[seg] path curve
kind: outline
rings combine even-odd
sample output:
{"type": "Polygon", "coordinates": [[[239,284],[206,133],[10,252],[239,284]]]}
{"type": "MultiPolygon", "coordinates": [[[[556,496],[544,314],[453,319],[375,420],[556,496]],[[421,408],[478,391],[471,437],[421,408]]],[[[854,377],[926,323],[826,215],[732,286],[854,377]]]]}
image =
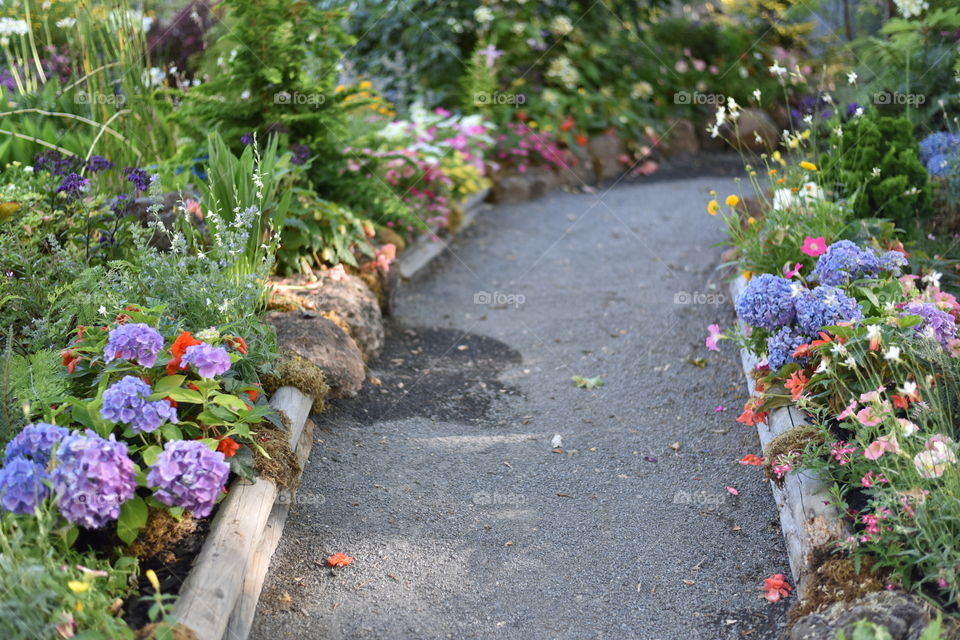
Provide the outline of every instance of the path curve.
{"type": "Polygon", "coordinates": [[[370,369],[381,385],[367,383],[359,398],[339,402],[317,420],[316,445],[262,595],[252,638],[264,640],[330,638],[636,638],[644,640],[782,638],[788,603],[771,605],[759,598],[763,577],[789,571],[771,493],[759,469],[736,464],[745,453],[760,453],[756,431],[734,421],[745,396],[735,348],[724,342],[721,354],[708,354],[702,346],[708,323],[729,326],[734,317],[718,272],[722,222],[704,213],[709,189],[733,193],[731,178],[718,177],[624,185],[592,194],[554,193],[538,201],[488,210],[424,276],[400,291],[396,316],[388,324],[388,349],[370,369]],[[324,558],[340,550],[356,559],[348,568],[324,568],[324,558]],[[601,377],[606,385],[590,390],[574,387],[570,376],[601,377]],[[554,435],[562,437],[562,452],[553,452],[554,435]],[[688,362],[705,357],[705,369],[688,362]]]}

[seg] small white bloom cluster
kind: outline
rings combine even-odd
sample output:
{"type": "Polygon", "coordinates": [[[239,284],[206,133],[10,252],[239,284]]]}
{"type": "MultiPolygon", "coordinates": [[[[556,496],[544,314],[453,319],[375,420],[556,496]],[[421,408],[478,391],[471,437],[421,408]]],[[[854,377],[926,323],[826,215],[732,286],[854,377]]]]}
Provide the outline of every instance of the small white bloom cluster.
{"type": "Polygon", "coordinates": [[[551,21],[550,28],[551,32],[558,36],[565,36],[573,31],[574,26],[571,20],[566,15],[558,15],[551,21]]]}
{"type": "Polygon", "coordinates": [[[929,3],[925,0],[894,0],[895,3],[901,15],[905,18],[910,18],[918,16],[926,10],[929,9],[929,3]]]}
{"type": "Polygon", "coordinates": [[[29,30],[29,26],[25,20],[5,17],[0,18],[0,36],[21,35],[26,35],[29,30]]]}
{"type": "Polygon", "coordinates": [[[579,80],[579,74],[577,70],[566,56],[559,56],[550,62],[546,74],[549,77],[557,79],[568,88],[574,88],[577,84],[579,80]]]}

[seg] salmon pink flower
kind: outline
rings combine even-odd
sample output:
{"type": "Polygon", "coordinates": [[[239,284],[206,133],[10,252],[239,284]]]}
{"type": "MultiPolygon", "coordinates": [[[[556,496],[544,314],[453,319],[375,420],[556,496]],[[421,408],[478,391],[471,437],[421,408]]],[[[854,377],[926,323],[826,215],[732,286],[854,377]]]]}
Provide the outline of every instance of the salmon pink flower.
{"type": "Polygon", "coordinates": [[[775,574],[765,580],[762,589],[764,593],[762,597],[773,604],[779,601],[783,598],[789,597],[792,587],[787,583],[783,574],[775,574]]]}
{"type": "Polygon", "coordinates": [[[739,464],[743,465],[756,466],[762,466],[766,460],[762,457],[758,456],[754,454],[748,454],[739,461],[739,464]]]}
{"type": "Polygon", "coordinates": [[[837,416],[837,420],[844,420],[854,414],[856,410],[857,404],[856,400],[852,398],[850,402],[844,410],[837,416]]]}
{"type": "Polygon", "coordinates": [[[795,371],[786,382],[785,385],[786,389],[791,391],[791,396],[793,401],[798,401],[803,392],[805,387],[809,380],[802,371],[795,371]]]}
{"type": "Polygon", "coordinates": [[[881,423],[881,417],[877,416],[872,407],[865,407],[859,411],[856,415],[857,420],[864,426],[875,426],[881,423]]]}

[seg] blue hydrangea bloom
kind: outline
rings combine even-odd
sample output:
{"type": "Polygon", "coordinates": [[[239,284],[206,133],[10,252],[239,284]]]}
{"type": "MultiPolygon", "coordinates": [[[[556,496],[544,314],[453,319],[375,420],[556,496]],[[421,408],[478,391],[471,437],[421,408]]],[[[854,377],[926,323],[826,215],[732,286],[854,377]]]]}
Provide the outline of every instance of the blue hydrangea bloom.
{"type": "Polygon", "coordinates": [[[811,290],[805,292],[796,299],[797,322],[802,332],[807,335],[816,335],[825,326],[835,325],[840,322],[858,320],[863,318],[862,308],[855,299],[847,295],[840,289],[834,286],[820,285],[811,290]]]}
{"type": "Polygon", "coordinates": [[[205,343],[188,347],[182,360],[183,363],[192,365],[196,367],[200,376],[204,378],[213,378],[224,373],[230,369],[231,365],[229,354],[222,347],[215,347],[205,343]]]}
{"type": "Polygon", "coordinates": [[[107,388],[103,395],[103,403],[100,413],[103,418],[112,422],[129,425],[135,433],[153,432],[167,420],[173,423],[177,423],[177,411],[165,400],[147,401],[152,392],[151,387],[141,379],[129,375],[107,388]]]}
{"type": "Polygon", "coordinates": [[[133,361],[145,367],[152,367],[156,363],[157,355],[163,347],[163,338],[161,334],[145,323],[129,323],[118,326],[110,332],[104,352],[107,363],[117,358],[133,361]]]}
{"type": "Polygon", "coordinates": [[[929,173],[934,176],[944,176],[950,173],[951,169],[960,166],[960,134],[945,132],[936,132],[929,135],[921,141],[919,146],[920,160],[926,167],[929,173]]]}
{"type": "Polygon", "coordinates": [[[802,334],[794,327],[784,327],[768,338],[767,347],[768,362],[771,370],[776,371],[787,364],[792,363],[806,364],[807,358],[797,359],[793,357],[794,351],[802,344],[809,343],[810,339],[802,334]]]}
{"type": "Polygon", "coordinates": [[[902,273],[902,269],[908,265],[908,260],[900,251],[889,251],[879,256],[880,267],[882,271],[890,272],[898,278],[902,273]]]}
{"type": "Polygon", "coordinates": [[[119,517],[121,505],[133,497],[136,486],[134,467],[125,443],[117,442],[113,434],[106,440],[89,429],[84,433],[75,432],[64,439],[58,447],[57,455],[58,463],[51,474],[58,507],[63,516],[70,522],[88,529],[99,529],[119,517]]]}
{"type": "Polygon", "coordinates": [[[170,506],[182,507],[189,510],[197,517],[205,517],[209,515],[218,497],[223,491],[230,473],[229,465],[225,461],[223,453],[211,450],[199,441],[180,440],[166,442],[164,449],[150,469],[147,476],[147,484],[155,489],[155,497],[161,502],[170,506]]]}
{"type": "Polygon", "coordinates": [[[862,250],[854,243],[848,240],[840,240],[830,245],[825,253],[820,256],[814,269],[813,273],[822,285],[841,286],[862,278],[872,278],[877,276],[881,268],[880,259],[869,249],[862,250]]]}
{"type": "Polygon", "coordinates": [[[43,481],[49,478],[44,465],[20,456],[7,460],[0,470],[0,505],[4,510],[21,515],[33,514],[37,505],[49,496],[49,488],[43,481]]]}
{"type": "Polygon", "coordinates": [[[41,422],[33,424],[28,424],[11,440],[7,444],[5,449],[4,464],[17,457],[22,457],[41,464],[45,467],[49,461],[53,451],[62,439],[70,433],[63,427],[41,422]]]}
{"type": "Polygon", "coordinates": [[[914,326],[915,334],[932,337],[945,348],[949,348],[948,342],[956,336],[956,325],[953,316],[942,310],[932,303],[915,301],[909,303],[905,306],[901,315],[915,315],[923,318],[923,322],[914,326]]]}
{"type": "Polygon", "coordinates": [[[772,331],[791,323],[795,315],[794,303],[791,282],[784,278],[770,274],[763,274],[751,279],[744,290],[736,297],[735,306],[738,316],[748,325],[772,331]]]}

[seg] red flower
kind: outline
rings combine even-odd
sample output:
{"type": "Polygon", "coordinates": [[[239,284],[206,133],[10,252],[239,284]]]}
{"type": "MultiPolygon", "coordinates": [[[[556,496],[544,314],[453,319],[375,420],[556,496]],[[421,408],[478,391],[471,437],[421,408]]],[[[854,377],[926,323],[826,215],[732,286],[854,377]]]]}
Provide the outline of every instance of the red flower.
{"type": "Polygon", "coordinates": [[[171,407],[176,408],[178,407],[178,403],[176,401],[169,397],[165,397],[164,399],[169,403],[171,407]]]}
{"type": "Polygon", "coordinates": [[[575,121],[571,116],[567,116],[563,122],[560,126],[560,130],[565,132],[571,130],[575,125],[575,121]]]}
{"type": "Polygon", "coordinates": [[[910,400],[906,396],[899,394],[895,394],[891,396],[894,408],[905,409],[909,409],[910,400]]]}
{"type": "Polygon", "coordinates": [[[786,382],[784,386],[791,391],[793,401],[797,401],[804,390],[806,384],[809,380],[802,371],[795,371],[786,382]]]}
{"type": "Polygon", "coordinates": [[[756,466],[760,466],[764,464],[765,460],[763,457],[758,456],[754,454],[747,454],[738,462],[742,465],[756,466]]]}
{"type": "Polygon", "coordinates": [[[69,350],[65,350],[62,354],[62,358],[63,366],[65,366],[70,374],[73,374],[77,363],[79,362],[80,358],[75,352],[69,350]]]}
{"type": "Polygon", "coordinates": [[[218,441],[217,451],[223,453],[224,457],[227,458],[233,457],[240,448],[240,444],[231,438],[229,437],[223,437],[218,441]]]}
{"type": "Polygon", "coordinates": [[[793,358],[802,358],[810,356],[810,344],[805,343],[798,346],[795,350],[793,354],[793,358]]]}
{"type": "Polygon", "coordinates": [[[575,137],[576,142],[581,146],[586,146],[587,144],[587,138],[582,134],[578,133],[575,137]]]}
{"type": "Polygon", "coordinates": [[[226,341],[228,345],[231,349],[235,348],[243,355],[247,355],[248,346],[246,342],[242,337],[236,336],[229,336],[226,341]]]}
{"type": "Polygon", "coordinates": [[[253,402],[257,402],[256,401],[259,395],[258,391],[254,389],[249,389],[251,390],[246,390],[245,393],[250,397],[253,402]]]}
{"type": "Polygon", "coordinates": [[[762,589],[765,593],[762,597],[772,603],[778,602],[780,599],[788,597],[793,588],[787,583],[783,574],[775,574],[765,580],[762,589]]]}
{"type": "Polygon", "coordinates": [[[82,340],[84,334],[85,328],[83,325],[79,325],[78,328],[78,333],[77,338],[78,340],[82,340]]]}
{"type": "Polygon", "coordinates": [[[184,331],[176,338],[171,347],[172,358],[165,368],[168,375],[174,375],[180,368],[182,358],[185,354],[188,347],[201,344],[202,341],[195,339],[190,332],[184,331]]]}
{"type": "Polygon", "coordinates": [[[338,552],[327,558],[327,562],[328,566],[337,567],[341,567],[349,565],[353,560],[353,558],[341,552],[338,552]]]}

